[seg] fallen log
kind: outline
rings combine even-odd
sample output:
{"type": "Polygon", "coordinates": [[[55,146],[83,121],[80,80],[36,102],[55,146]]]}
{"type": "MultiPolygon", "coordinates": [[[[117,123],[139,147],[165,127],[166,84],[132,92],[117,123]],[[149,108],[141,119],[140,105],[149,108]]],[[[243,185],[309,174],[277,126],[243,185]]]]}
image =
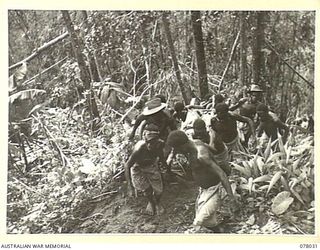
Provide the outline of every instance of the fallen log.
{"type": "Polygon", "coordinates": [[[17,63],[13,65],[9,66],[9,70],[15,69],[16,68],[20,66],[25,62],[29,62],[30,61],[36,57],[45,50],[55,44],[67,37],[69,34],[70,33],[66,32],[61,35],[46,43],[40,47],[35,49],[33,53],[26,58],[17,63]]]}

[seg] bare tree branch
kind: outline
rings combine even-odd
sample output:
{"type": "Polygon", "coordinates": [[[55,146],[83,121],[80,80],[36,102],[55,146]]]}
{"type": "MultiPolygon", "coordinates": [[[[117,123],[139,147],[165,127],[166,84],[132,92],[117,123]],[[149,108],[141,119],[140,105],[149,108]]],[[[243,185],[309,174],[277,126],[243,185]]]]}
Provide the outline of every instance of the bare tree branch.
{"type": "Polygon", "coordinates": [[[13,65],[9,66],[9,70],[15,69],[23,64],[23,62],[28,62],[35,58],[36,57],[45,50],[53,45],[67,37],[69,34],[70,33],[66,32],[41,46],[41,47],[35,49],[35,51],[30,55],[26,58],[19,62],[13,65]]]}
{"type": "Polygon", "coordinates": [[[266,43],[269,47],[279,58],[282,62],[283,62],[292,70],[302,79],[308,84],[308,86],[314,89],[314,85],[311,83],[306,79],[298,72],[284,59],[281,56],[275,49],[271,44],[270,42],[266,41],[265,41],[266,43]]]}

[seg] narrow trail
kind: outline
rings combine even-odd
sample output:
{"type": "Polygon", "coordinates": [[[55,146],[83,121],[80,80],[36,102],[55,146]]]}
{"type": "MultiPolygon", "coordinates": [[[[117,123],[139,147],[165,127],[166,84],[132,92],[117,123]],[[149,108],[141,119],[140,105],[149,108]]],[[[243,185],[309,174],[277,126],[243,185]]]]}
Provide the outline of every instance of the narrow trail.
{"type": "Polygon", "coordinates": [[[194,216],[194,204],[197,196],[198,188],[191,182],[186,183],[176,182],[174,183],[166,183],[161,201],[162,204],[165,209],[165,213],[161,215],[150,216],[145,213],[145,208],[147,204],[147,199],[140,194],[135,198],[131,198],[125,197],[123,193],[119,193],[105,200],[90,206],[84,206],[81,215],[82,219],[86,215],[87,219],[72,231],[74,233],[182,233],[189,228],[194,216]],[[86,209],[88,209],[89,214],[85,214],[86,209]]]}
{"type": "MultiPolygon", "coordinates": [[[[149,216],[145,211],[147,203],[147,199],[139,193],[137,197],[133,198],[126,197],[124,190],[123,180],[111,182],[109,187],[112,191],[118,188],[118,192],[113,193],[107,196],[102,200],[97,202],[83,202],[74,215],[74,220],[65,227],[64,233],[96,233],[100,234],[137,233],[175,233],[180,234],[184,233],[191,228],[195,213],[195,203],[198,193],[198,188],[193,181],[188,181],[180,179],[174,181],[169,183],[164,180],[164,191],[161,199],[161,203],[165,209],[165,213],[161,215],[149,216]]],[[[198,233],[249,234],[301,234],[302,232],[293,228],[288,225],[279,223],[276,217],[266,211],[259,212],[253,198],[248,197],[241,200],[241,204],[238,211],[231,220],[231,214],[228,206],[229,202],[227,197],[222,203],[220,210],[223,220],[213,231],[205,228],[201,229],[198,233]]],[[[303,232],[312,232],[312,227],[308,228],[304,227],[303,232]]],[[[264,206],[271,207],[270,202],[264,206]]],[[[301,223],[299,227],[303,228],[301,223]]]]}
{"type": "MultiPolygon", "coordinates": [[[[191,181],[184,181],[178,180],[177,182],[165,183],[164,190],[161,202],[165,209],[165,213],[161,215],[150,216],[145,213],[147,202],[146,198],[140,194],[135,198],[131,198],[125,197],[124,193],[120,192],[107,198],[106,200],[93,204],[84,204],[79,212],[78,217],[85,218],[82,222],[72,226],[71,232],[74,233],[183,233],[190,228],[194,218],[195,208],[195,203],[198,193],[198,187],[191,181]]],[[[220,226],[220,232],[231,233],[229,225],[225,224],[220,226]]],[[[212,233],[214,232],[203,228],[202,233],[212,233]]]]}

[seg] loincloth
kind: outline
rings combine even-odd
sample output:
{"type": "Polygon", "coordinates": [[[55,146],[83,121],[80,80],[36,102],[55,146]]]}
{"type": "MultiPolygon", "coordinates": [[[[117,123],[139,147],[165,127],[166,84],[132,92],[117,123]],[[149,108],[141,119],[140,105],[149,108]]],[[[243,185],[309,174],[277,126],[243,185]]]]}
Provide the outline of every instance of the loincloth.
{"type": "Polygon", "coordinates": [[[240,151],[245,152],[245,150],[240,141],[239,136],[240,135],[237,135],[234,140],[228,143],[225,142],[226,147],[227,146],[229,153],[234,152],[238,152],[240,151]]]}
{"type": "Polygon", "coordinates": [[[131,169],[131,174],[132,184],[135,189],[139,191],[146,191],[151,186],[153,190],[156,195],[157,195],[161,194],[163,190],[163,186],[161,174],[157,164],[153,164],[149,166],[140,167],[137,163],[131,169]]]}
{"type": "Polygon", "coordinates": [[[222,186],[220,182],[218,185],[207,188],[209,189],[204,189],[200,188],[198,196],[196,202],[196,213],[195,218],[193,222],[193,224],[197,226],[212,227],[217,226],[221,221],[218,211],[221,205],[221,190],[222,186]]]}
{"type": "Polygon", "coordinates": [[[220,166],[221,164],[225,164],[230,161],[230,159],[227,147],[225,147],[225,150],[219,154],[214,155],[214,158],[218,165],[220,166]]]}

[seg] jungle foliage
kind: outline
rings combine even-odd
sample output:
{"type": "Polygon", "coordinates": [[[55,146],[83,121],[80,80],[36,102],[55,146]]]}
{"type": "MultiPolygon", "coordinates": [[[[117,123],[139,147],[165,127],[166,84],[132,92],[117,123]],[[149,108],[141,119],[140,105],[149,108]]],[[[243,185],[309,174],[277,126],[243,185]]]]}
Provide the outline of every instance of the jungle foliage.
{"type": "MultiPolygon", "coordinates": [[[[203,89],[212,94],[220,92],[226,94],[232,103],[246,94],[247,87],[254,82],[264,88],[266,101],[287,124],[300,117],[314,115],[314,101],[315,11],[204,11],[193,13],[185,11],[67,11],[70,20],[59,11],[21,10],[8,10],[9,36],[9,92],[7,228],[8,233],[68,233],[70,222],[76,220],[75,213],[79,206],[121,191],[122,166],[129,154],[132,146],[127,140],[131,123],[147,97],[164,93],[170,105],[176,100],[204,99],[203,89]],[[195,43],[195,22],[201,21],[202,43],[195,43]],[[205,69],[199,69],[198,46],[203,46],[205,69]],[[199,71],[206,73],[206,79],[198,76],[199,71]],[[74,34],[78,39],[71,39],[74,34]]],[[[243,156],[242,160],[233,162],[233,180],[237,185],[239,198],[248,209],[241,215],[247,219],[238,233],[279,233],[279,228],[268,230],[266,226],[257,227],[252,214],[266,213],[277,222],[290,228],[289,233],[314,233],[314,165],[313,158],[314,146],[313,135],[303,130],[291,130],[290,139],[284,144],[280,135],[274,146],[268,141],[256,152],[243,156]]]]}

